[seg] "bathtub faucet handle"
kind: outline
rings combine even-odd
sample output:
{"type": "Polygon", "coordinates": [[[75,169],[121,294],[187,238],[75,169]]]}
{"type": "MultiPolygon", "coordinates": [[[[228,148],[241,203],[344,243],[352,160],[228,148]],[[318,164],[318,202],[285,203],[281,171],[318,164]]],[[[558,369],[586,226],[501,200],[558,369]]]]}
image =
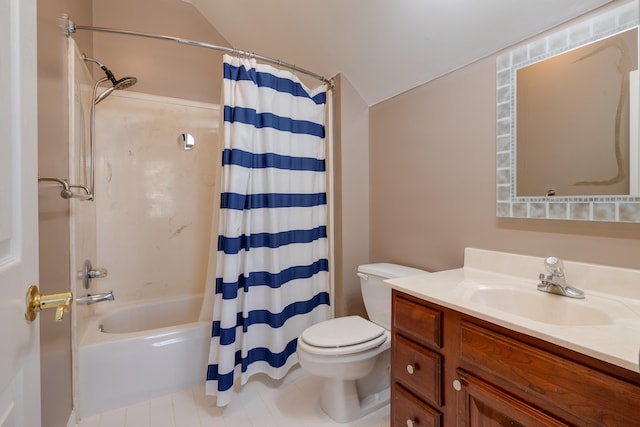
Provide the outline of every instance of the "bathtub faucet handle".
{"type": "Polygon", "coordinates": [[[93,268],[91,261],[87,259],[84,263],[82,271],[78,271],[78,278],[83,281],[83,285],[84,289],[90,289],[90,280],[94,279],[107,277],[108,273],[107,269],[103,268],[93,268]]]}
{"type": "Polygon", "coordinates": [[[92,269],[87,271],[87,274],[90,279],[107,277],[108,273],[108,270],[104,268],[99,268],[97,269],[92,269]]]}

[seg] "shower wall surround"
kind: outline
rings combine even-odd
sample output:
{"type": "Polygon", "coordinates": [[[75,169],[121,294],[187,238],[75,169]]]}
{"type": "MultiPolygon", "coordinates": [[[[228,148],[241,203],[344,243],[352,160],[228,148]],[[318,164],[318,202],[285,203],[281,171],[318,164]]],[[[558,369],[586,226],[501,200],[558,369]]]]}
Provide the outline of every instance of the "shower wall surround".
{"type": "MultiPolygon", "coordinates": [[[[86,185],[89,181],[87,165],[89,158],[90,142],[89,138],[90,130],[90,113],[93,85],[92,77],[87,68],[73,39],[68,38],[69,101],[69,182],[86,185]]],[[[70,218],[70,278],[78,278],[78,273],[82,270],[84,261],[88,259],[95,263],[96,259],[96,219],[95,204],[90,201],[73,198],[69,200],[70,218]]],[[[76,304],[72,318],[73,328],[76,337],[83,337],[88,320],[93,314],[90,307],[76,304]]],[[[89,290],[83,289],[83,280],[74,280],[71,289],[75,297],[97,292],[94,285],[89,290]]]]}
{"type": "Polygon", "coordinates": [[[97,267],[108,269],[108,277],[94,281],[99,292],[113,291],[118,303],[184,294],[204,292],[212,220],[217,211],[213,209],[216,186],[220,168],[218,139],[219,109],[217,105],[122,91],[113,94],[98,106],[96,112],[96,195],[97,267]],[[186,152],[179,144],[178,137],[185,132],[195,137],[195,148],[186,152]]]}

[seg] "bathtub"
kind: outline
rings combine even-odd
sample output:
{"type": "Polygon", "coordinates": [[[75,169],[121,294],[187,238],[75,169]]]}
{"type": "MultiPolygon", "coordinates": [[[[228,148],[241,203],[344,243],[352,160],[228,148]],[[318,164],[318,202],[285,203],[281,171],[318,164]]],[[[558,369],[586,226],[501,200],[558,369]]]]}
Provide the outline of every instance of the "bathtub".
{"type": "Polygon", "coordinates": [[[98,314],[91,320],[86,332],[80,341],[78,359],[79,412],[81,417],[86,417],[203,384],[205,380],[211,332],[211,321],[198,321],[203,295],[188,295],[161,300],[110,307],[108,302],[101,303],[96,309],[98,314]]]}

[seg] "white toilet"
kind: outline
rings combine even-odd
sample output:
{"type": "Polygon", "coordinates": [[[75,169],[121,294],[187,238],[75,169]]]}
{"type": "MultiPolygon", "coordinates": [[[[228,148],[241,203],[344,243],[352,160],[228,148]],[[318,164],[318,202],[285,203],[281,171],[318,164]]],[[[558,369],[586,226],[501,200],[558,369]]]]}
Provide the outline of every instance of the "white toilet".
{"type": "Polygon", "coordinates": [[[391,289],[381,281],[385,279],[425,274],[426,271],[388,263],[360,265],[358,271],[365,308],[371,321],[358,316],[341,317],[318,323],[304,330],[298,340],[297,353],[301,367],[308,372],[324,378],[324,381],[320,404],[325,413],[337,422],[344,423],[357,419],[389,403],[390,394],[389,371],[390,365],[391,289]]]}

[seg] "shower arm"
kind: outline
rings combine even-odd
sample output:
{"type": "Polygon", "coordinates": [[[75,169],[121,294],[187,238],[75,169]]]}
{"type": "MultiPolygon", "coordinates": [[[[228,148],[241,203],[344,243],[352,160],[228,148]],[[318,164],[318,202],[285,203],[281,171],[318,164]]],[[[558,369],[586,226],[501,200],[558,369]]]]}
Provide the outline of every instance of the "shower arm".
{"type": "Polygon", "coordinates": [[[106,76],[111,82],[115,84],[116,82],[115,76],[113,74],[106,66],[94,58],[88,57],[84,54],[81,54],[81,59],[87,62],[91,62],[97,65],[102,69],[106,76]]]}
{"type": "Polygon", "coordinates": [[[78,30],[84,30],[134,36],[176,42],[182,44],[216,50],[240,56],[248,57],[290,69],[296,72],[308,75],[322,81],[328,85],[331,89],[335,89],[335,83],[334,79],[328,79],[323,76],[295,65],[287,63],[283,61],[251,52],[229,47],[215,45],[198,41],[170,36],[145,33],[110,28],[80,25],[76,25],[67,15],[63,15],[62,20],[62,26],[68,38],[78,30]]]}

